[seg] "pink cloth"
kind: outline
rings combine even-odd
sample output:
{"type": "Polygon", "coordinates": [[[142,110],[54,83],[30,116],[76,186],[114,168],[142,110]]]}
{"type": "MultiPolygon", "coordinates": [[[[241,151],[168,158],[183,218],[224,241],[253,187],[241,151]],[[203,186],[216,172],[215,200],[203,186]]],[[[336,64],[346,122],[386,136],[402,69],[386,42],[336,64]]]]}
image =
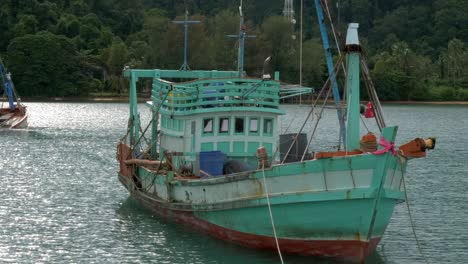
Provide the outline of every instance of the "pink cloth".
{"type": "Polygon", "coordinates": [[[392,155],[396,155],[396,152],[394,144],[385,139],[382,135],[379,140],[379,145],[380,145],[385,148],[372,152],[372,154],[377,155],[382,155],[389,151],[391,151],[392,155]]]}

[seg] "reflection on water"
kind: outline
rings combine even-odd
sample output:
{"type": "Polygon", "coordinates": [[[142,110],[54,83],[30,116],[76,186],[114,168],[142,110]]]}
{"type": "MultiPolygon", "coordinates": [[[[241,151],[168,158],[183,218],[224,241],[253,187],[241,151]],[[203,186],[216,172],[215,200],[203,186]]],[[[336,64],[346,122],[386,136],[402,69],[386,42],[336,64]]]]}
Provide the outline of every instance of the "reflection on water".
{"type": "MultiPolygon", "coordinates": [[[[14,131],[0,129],[0,178],[2,190],[0,194],[0,262],[25,263],[49,262],[68,263],[136,263],[280,263],[276,252],[260,252],[223,242],[183,226],[159,219],[132,199],[120,184],[116,176],[118,167],[115,158],[115,145],[119,138],[125,134],[128,115],[128,105],[119,103],[30,103],[29,108],[31,113],[29,129],[14,131]]],[[[466,139],[468,106],[385,106],[384,111],[388,124],[399,124],[398,146],[416,137],[437,136],[437,148],[424,159],[412,160],[408,168],[407,184],[416,230],[424,253],[431,263],[464,263],[468,257],[468,232],[464,231],[468,223],[466,190],[468,186],[467,167],[468,150],[464,145],[466,139]]],[[[396,207],[390,224],[377,251],[365,263],[423,263],[415,244],[408,218],[405,204],[396,207]]],[[[317,150],[335,145],[338,135],[332,127],[337,124],[336,115],[332,110],[325,110],[322,121],[327,126],[317,131],[316,141],[310,148],[317,150]]],[[[291,113],[280,120],[283,131],[296,132],[308,107],[284,106],[291,113]]],[[[284,257],[286,263],[338,263],[330,260],[288,255],[284,257]]],[[[143,118],[148,119],[150,112],[146,110],[142,113],[143,118]]],[[[306,131],[312,131],[313,123],[306,125],[306,131]]],[[[375,125],[369,124],[369,129],[375,131],[375,125]]]]}

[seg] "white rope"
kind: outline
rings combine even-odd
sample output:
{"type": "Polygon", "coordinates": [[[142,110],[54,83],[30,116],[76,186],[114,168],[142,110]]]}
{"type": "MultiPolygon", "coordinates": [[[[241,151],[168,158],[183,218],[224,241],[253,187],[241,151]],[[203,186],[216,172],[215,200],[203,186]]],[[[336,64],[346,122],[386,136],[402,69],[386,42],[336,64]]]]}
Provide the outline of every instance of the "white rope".
{"type": "Polygon", "coordinates": [[[334,38],[336,47],[337,47],[338,52],[341,57],[341,51],[338,42],[336,34],[334,27],[334,26],[330,13],[328,5],[328,2],[325,0],[324,2],[323,0],[326,10],[325,8],[327,16],[330,22],[330,24],[334,38]]]}
{"type": "Polygon", "coordinates": [[[403,167],[401,161],[400,163],[401,175],[402,175],[404,191],[405,195],[405,200],[408,212],[410,222],[412,230],[416,243],[417,248],[420,254],[423,258],[425,261],[425,263],[429,264],[429,262],[425,255],[422,252],[420,244],[416,234],[415,227],[411,212],[409,202],[406,186],[405,181],[404,172],[403,167]]]}
{"type": "MultiPolygon", "coordinates": [[[[336,34],[332,18],[331,17],[329,9],[327,0],[325,0],[324,3],[327,16],[330,22],[330,24],[332,31],[335,42],[335,43],[339,56],[341,56],[341,51],[336,34]]],[[[341,64],[343,71],[345,71],[345,68],[343,63],[341,64]]]]}
{"type": "Polygon", "coordinates": [[[267,201],[269,212],[271,222],[276,245],[280,259],[282,264],[284,264],[281,251],[279,245],[278,239],[277,237],[276,230],[272,213],[271,206],[269,198],[268,189],[265,176],[265,171],[264,164],[262,164],[263,183],[267,201]]]}
{"type": "MultiPolygon", "coordinates": [[[[299,72],[300,70],[299,75],[300,75],[299,79],[300,88],[302,88],[302,73],[303,55],[302,57],[303,49],[303,0],[301,0],[301,6],[300,11],[301,9],[300,20],[300,53],[299,72]]],[[[300,104],[302,104],[302,92],[300,95],[300,104]]]]}

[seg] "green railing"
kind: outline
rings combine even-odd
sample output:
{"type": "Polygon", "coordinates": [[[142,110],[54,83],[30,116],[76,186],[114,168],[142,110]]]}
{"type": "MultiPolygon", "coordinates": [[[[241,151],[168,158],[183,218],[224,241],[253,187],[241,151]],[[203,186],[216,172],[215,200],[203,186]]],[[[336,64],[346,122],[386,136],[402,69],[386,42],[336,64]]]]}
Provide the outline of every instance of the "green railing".
{"type": "Polygon", "coordinates": [[[188,111],[205,108],[220,107],[261,107],[279,109],[279,95],[280,87],[278,81],[267,81],[259,79],[233,78],[220,78],[218,79],[205,79],[179,83],[174,83],[159,79],[154,79],[153,84],[152,96],[153,102],[157,105],[161,105],[161,110],[180,111],[188,111]]]}

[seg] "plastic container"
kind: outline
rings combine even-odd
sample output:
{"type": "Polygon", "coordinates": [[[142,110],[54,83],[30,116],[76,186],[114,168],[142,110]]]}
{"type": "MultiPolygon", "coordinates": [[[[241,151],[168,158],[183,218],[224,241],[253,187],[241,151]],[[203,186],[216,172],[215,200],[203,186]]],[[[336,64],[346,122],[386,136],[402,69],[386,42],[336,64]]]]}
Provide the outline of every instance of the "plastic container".
{"type": "Polygon", "coordinates": [[[226,155],[220,151],[203,151],[205,152],[200,152],[199,157],[200,170],[201,170],[205,172],[210,175],[209,176],[202,173],[201,174],[202,177],[217,176],[223,175],[223,165],[225,161],[226,157],[226,155]]]}
{"type": "Polygon", "coordinates": [[[307,133],[300,133],[295,143],[294,139],[298,133],[291,133],[289,134],[284,134],[280,135],[280,144],[279,148],[281,161],[283,161],[287,152],[291,147],[291,150],[285,160],[285,163],[297,162],[301,160],[303,154],[307,146],[307,133]],[[294,142],[292,149],[291,145],[294,142]]]}

